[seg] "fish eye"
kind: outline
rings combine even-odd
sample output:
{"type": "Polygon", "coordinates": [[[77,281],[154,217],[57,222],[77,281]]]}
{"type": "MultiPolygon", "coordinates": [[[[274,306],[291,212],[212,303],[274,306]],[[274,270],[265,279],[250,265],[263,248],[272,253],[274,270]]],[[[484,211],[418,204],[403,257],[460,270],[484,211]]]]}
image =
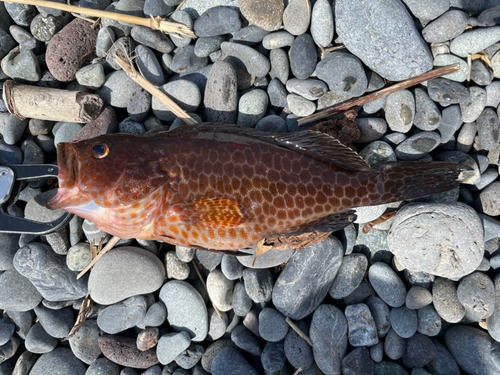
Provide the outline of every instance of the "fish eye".
{"type": "Polygon", "coordinates": [[[97,159],[101,159],[106,157],[108,155],[110,150],[108,145],[103,143],[96,143],[92,148],[92,156],[97,159]]]}

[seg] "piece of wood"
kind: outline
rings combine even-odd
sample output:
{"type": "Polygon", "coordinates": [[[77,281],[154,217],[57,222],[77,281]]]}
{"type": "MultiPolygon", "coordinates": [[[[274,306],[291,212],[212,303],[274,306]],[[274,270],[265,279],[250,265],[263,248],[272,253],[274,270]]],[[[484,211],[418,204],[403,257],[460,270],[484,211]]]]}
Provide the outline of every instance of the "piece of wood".
{"type": "Polygon", "coordinates": [[[120,238],[116,237],[114,237],[110,239],[110,240],[106,245],[97,255],[85,269],[78,274],[77,279],[80,279],[86,272],[90,270],[101,257],[115,246],[120,240],[120,238]]]}
{"type": "Polygon", "coordinates": [[[27,118],[55,121],[86,123],[96,119],[100,115],[103,105],[103,101],[98,95],[79,91],[73,91],[20,84],[12,80],[6,80],[3,86],[3,98],[10,113],[23,120],[27,118]]]}
{"type": "Polygon", "coordinates": [[[453,73],[460,69],[460,64],[454,64],[440,68],[409,79],[365,96],[353,99],[343,103],[336,105],[324,110],[302,118],[297,121],[299,126],[305,125],[324,118],[347,111],[347,110],[357,106],[362,106],[396,92],[400,91],[429,80],[453,73]]]}
{"type": "Polygon", "coordinates": [[[162,17],[150,18],[138,17],[124,14],[86,8],[48,1],[40,0],[0,0],[0,1],[40,6],[74,13],[83,14],[94,17],[103,18],[148,27],[154,30],[158,30],[166,33],[184,35],[194,39],[196,36],[193,31],[186,26],[179,23],[166,21],[160,18],[162,17]]]}
{"type": "Polygon", "coordinates": [[[166,107],[178,117],[182,119],[186,124],[193,125],[199,123],[189,115],[164,93],[139,74],[133,66],[131,62],[127,62],[115,53],[114,52],[114,57],[115,61],[126,73],[131,79],[142,87],[150,93],[157,99],[166,107]]]}

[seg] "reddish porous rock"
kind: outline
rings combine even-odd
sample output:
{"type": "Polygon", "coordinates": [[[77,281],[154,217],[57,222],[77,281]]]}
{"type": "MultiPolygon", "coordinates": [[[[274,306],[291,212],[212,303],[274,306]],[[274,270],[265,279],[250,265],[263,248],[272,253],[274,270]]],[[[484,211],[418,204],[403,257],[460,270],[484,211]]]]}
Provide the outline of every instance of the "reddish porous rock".
{"type": "Polygon", "coordinates": [[[116,132],[118,128],[118,122],[117,118],[116,113],[112,107],[106,106],[102,111],[98,118],[88,123],[76,134],[72,140],[73,142],[82,140],[89,139],[102,135],[116,132]]]}
{"type": "Polygon", "coordinates": [[[98,338],[99,346],[104,356],[113,362],[123,366],[142,369],[151,367],[159,363],[155,349],[151,349],[144,351],[139,350],[136,345],[136,339],[128,337],[113,335],[104,335],[98,338]]]}
{"type": "Polygon", "coordinates": [[[50,72],[58,81],[67,82],[74,80],[76,72],[83,66],[86,61],[85,56],[94,50],[97,38],[98,30],[91,27],[91,23],[82,19],[76,18],[64,27],[64,28],[51,38],[46,50],[46,63],[50,72]]]}

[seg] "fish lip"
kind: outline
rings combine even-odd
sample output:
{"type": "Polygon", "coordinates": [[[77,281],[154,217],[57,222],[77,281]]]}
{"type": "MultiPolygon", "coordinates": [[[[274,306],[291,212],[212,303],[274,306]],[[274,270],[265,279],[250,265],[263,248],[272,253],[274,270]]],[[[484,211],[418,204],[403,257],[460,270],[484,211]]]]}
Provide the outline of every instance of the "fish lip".
{"type": "Polygon", "coordinates": [[[52,209],[60,209],[65,207],[65,202],[67,199],[69,191],[73,189],[77,182],[76,179],[78,175],[78,166],[74,150],[70,143],[62,142],[57,145],[58,182],[59,186],[57,194],[46,204],[47,208],[52,209]]]}

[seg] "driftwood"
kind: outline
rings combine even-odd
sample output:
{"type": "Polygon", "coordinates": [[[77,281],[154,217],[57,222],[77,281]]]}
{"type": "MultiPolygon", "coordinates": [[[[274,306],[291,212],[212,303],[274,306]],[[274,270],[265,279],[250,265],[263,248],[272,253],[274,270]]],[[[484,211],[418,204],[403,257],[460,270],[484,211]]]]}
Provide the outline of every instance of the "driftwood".
{"type": "Polygon", "coordinates": [[[98,95],[85,92],[64,90],[19,84],[12,80],[7,80],[3,86],[3,98],[10,113],[23,120],[27,118],[31,118],[44,120],[86,123],[96,119],[101,112],[103,105],[103,101],[98,95]]]}
{"type": "Polygon", "coordinates": [[[302,126],[327,117],[344,112],[356,106],[362,106],[396,92],[403,90],[421,83],[435,78],[454,73],[460,69],[459,64],[454,64],[440,68],[409,79],[386,88],[362,97],[353,99],[343,103],[336,105],[324,110],[302,118],[298,120],[298,125],[302,126]]]}

